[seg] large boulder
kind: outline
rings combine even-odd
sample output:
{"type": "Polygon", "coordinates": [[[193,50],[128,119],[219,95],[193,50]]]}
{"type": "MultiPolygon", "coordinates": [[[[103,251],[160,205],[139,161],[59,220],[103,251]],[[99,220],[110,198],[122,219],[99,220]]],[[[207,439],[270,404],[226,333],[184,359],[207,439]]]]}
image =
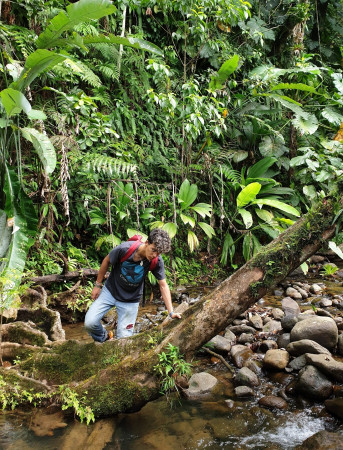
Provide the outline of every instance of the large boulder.
{"type": "Polygon", "coordinates": [[[337,361],[333,358],[327,355],[319,354],[318,355],[312,354],[305,354],[307,363],[312,365],[316,367],[323,373],[327,375],[331,379],[343,383],[343,363],[337,361]]]}
{"type": "Polygon", "coordinates": [[[298,341],[292,342],[286,348],[289,353],[293,356],[298,356],[302,355],[306,353],[319,354],[325,354],[331,356],[331,353],[327,349],[316,342],[312,340],[308,339],[303,339],[298,341]]]}
{"type": "Polygon", "coordinates": [[[328,317],[323,317],[313,316],[300,321],[292,328],[291,333],[291,342],[298,341],[305,339],[309,339],[314,341],[326,348],[330,350],[334,349],[337,343],[338,339],[338,331],[337,326],[334,320],[328,317]]]}
{"type": "Polygon", "coordinates": [[[299,373],[298,379],[295,388],[297,392],[309,397],[316,399],[321,400],[327,399],[331,394],[333,389],[332,384],[317,368],[311,365],[308,365],[302,369],[299,373]]]}
{"type": "Polygon", "coordinates": [[[297,446],[294,450],[343,450],[342,437],[340,434],[326,431],[323,430],[311,436],[304,441],[301,445],[297,446]]]}

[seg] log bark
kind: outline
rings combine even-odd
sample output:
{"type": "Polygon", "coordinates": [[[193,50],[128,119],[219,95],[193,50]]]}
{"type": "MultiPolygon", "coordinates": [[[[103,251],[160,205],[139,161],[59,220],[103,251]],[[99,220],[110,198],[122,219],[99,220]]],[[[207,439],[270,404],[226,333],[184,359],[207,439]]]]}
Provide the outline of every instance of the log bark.
{"type": "MultiPolygon", "coordinates": [[[[42,276],[38,277],[34,277],[30,278],[30,281],[37,285],[47,286],[53,283],[59,282],[59,283],[81,278],[96,278],[98,274],[98,270],[92,269],[82,269],[78,271],[69,271],[60,275],[56,274],[42,276]]],[[[107,273],[105,277],[106,278],[110,275],[107,273]]]]}
{"type": "Polygon", "coordinates": [[[138,410],[146,403],[160,396],[160,381],[154,369],[158,361],[158,354],[165,350],[168,343],[179,347],[181,353],[190,356],[199,348],[222,330],[241,313],[253,304],[320,248],[326,240],[334,235],[335,227],[332,223],[335,199],[323,199],[317,206],[277,238],[261,250],[258,254],[222,283],[211,293],[184,312],[182,320],[173,320],[149,333],[143,333],[128,339],[105,343],[101,345],[90,344],[84,345],[70,341],[54,348],[50,352],[38,353],[20,367],[28,373],[36,373],[53,384],[71,383],[79,394],[86,397],[96,416],[106,416],[122,412],[138,410]],[[50,372],[52,367],[56,368],[54,372],[50,372]]]}

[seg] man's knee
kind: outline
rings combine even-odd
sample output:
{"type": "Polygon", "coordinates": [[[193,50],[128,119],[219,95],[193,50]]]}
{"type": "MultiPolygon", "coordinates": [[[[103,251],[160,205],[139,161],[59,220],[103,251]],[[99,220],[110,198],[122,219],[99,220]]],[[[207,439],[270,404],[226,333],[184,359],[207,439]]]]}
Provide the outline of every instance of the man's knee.
{"type": "Polygon", "coordinates": [[[97,320],[91,315],[87,313],[85,317],[84,326],[85,327],[87,331],[92,331],[97,325],[97,320]]]}

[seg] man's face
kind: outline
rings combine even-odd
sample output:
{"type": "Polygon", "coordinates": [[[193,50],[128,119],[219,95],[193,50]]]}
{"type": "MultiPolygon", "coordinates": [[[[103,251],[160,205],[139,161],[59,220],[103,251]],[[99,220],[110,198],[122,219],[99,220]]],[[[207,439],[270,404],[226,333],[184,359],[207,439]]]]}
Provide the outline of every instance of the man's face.
{"type": "Polygon", "coordinates": [[[159,253],[156,248],[155,244],[149,244],[147,241],[146,246],[147,244],[146,251],[146,258],[150,261],[159,255],[159,253]]]}

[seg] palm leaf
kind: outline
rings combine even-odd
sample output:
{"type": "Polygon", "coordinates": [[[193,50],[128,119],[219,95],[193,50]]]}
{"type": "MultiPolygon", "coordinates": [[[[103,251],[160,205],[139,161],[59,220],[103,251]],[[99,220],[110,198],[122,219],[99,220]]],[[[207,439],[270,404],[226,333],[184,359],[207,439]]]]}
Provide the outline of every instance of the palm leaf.
{"type": "Polygon", "coordinates": [[[182,184],[179,191],[178,198],[179,203],[181,203],[181,209],[183,210],[190,206],[195,200],[197,196],[198,190],[197,186],[194,184],[190,184],[190,182],[186,179],[182,184]]]}
{"type": "Polygon", "coordinates": [[[265,205],[278,209],[287,213],[295,216],[299,218],[300,214],[295,208],[280,201],[273,199],[264,198],[260,198],[251,202],[252,204],[265,205]]]}
{"type": "Polygon", "coordinates": [[[56,166],[56,155],[55,150],[51,142],[48,137],[44,134],[39,132],[35,129],[26,127],[21,129],[23,137],[32,143],[43,165],[45,171],[48,175],[53,172],[56,166]]]}
{"type": "Polygon", "coordinates": [[[110,35],[88,36],[83,38],[84,45],[91,45],[99,43],[103,43],[121,45],[147,51],[158,55],[163,57],[163,52],[159,47],[152,43],[139,38],[131,37],[125,37],[117,36],[109,34],[110,35]]]}
{"type": "Polygon", "coordinates": [[[91,154],[93,155],[88,155],[82,160],[82,164],[81,169],[87,172],[101,172],[109,176],[118,175],[136,172],[137,166],[133,164],[128,163],[122,160],[108,156],[100,154],[91,154]]]}
{"type": "Polygon", "coordinates": [[[213,228],[213,227],[206,223],[202,222],[198,222],[198,224],[202,229],[208,237],[210,240],[214,235],[215,237],[215,232],[213,228]]]}
{"type": "Polygon", "coordinates": [[[188,233],[188,244],[191,252],[192,252],[199,246],[199,242],[197,237],[194,232],[193,232],[189,230],[188,233]]]}
{"type": "Polygon", "coordinates": [[[248,185],[241,191],[237,197],[236,201],[237,205],[238,208],[242,208],[255,199],[261,188],[261,184],[256,182],[248,185]]]}
{"type": "Polygon", "coordinates": [[[249,167],[247,173],[247,178],[257,178],[263,176],[263,174],[278,160],[274,157],[265,157],[252,166],[249,167]]]}

